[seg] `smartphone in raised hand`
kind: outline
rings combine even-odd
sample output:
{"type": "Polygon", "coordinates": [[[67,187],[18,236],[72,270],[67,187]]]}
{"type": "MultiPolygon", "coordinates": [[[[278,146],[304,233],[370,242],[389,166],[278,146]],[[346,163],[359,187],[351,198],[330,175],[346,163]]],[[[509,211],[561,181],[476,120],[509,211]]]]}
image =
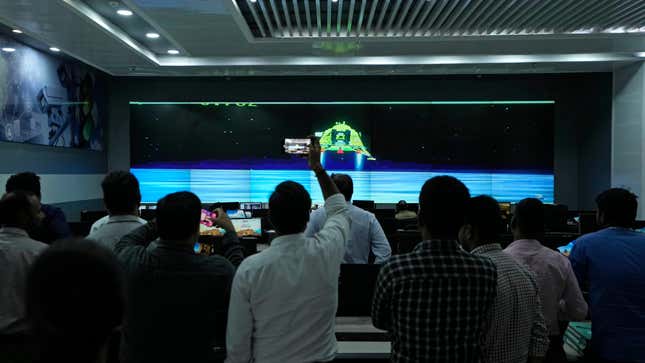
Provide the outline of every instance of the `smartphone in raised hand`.
{"type": "Polygon", "coordinates": [[[284,146],[283,146],[285,153],[293,155],[308,155],[311,143],[311,139],[307,138],[288,138],[284,140],[284,146]]]}

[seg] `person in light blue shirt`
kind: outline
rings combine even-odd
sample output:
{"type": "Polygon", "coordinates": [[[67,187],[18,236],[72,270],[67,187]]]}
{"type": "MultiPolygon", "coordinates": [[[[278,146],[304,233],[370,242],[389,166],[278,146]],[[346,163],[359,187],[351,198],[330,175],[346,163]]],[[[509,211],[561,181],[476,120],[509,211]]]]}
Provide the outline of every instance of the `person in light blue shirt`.
{"type": "Polygon", "coordinates": [[[610,362],[645,362],[645,235],[633,230],[637,212],[637,196],[627,190],[615,188],[601,193],[596,200],[598,208],[597,218],[600,225],[607,228],[581,237],[575,242],[569,258],[581,286],[589,286],[592,327],[592,350],[599,360],[610,362]]]}
{"type": "MultiPolygon", "coordinates": [[[[391,255],[391,247],[379,222],[373,214],[350,204],[353,194],[353,180],[349,175],[343,174],[333,174],[331,177],[334,182],[349,204],[349,212],[351,223],[351,232],[343,262],[347,264],[365,264],[369,263],[369,256],[371,251],[375,255],[375,264],[381,264],[387,261],[391,255]]],[[[326,209],[322,208],[312,212],[305,234],[308,237],[312,237],[321,230],[327,219],[326,209]]]]}

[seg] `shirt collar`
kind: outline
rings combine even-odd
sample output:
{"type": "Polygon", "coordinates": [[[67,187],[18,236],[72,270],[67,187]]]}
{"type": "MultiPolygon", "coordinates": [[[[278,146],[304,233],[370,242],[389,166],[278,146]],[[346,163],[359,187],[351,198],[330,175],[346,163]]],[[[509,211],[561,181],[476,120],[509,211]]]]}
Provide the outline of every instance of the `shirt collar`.
{"type": "Polygon", "coordinates": [[[483,254],[492,251],[501,251],[502,249],[500,244],[498,243],[489,243],[491,244],[487,244],[479,246],[475,248],[470,252],[473,254],[483,254]]]}
{"type": "Polygon", "coordinates": [[[304,233],[297,233],[299,234],[294,234],[279,236],[272,240],[270,245],[273,247],[276,246],[288,245],[293,243],[297,241],[301,241],[305,239],[305,237],[304,233]]]}
{"type": "Polygon", "coordinates": [[[28,233],[24,230],[20,228],[10,227],[3,227],[1,228],[0,229],[0,233],[4,233],[17,235],[25,237],[29,237],[28,233]]]}
{"type": "Polygon", "coordinates": [[[108,221],[108,223],[113,222],[137,222],[146,221],[135,215],[115,215],[113,216],[109,216],[108,221]]]}
{"type": "Polygon", "coordinates": [[[520,239],[522,240],[517,240],[513,242],[508,246],[511,247],[517,247],[519,246],[523,248],[532,249],[537,249],[542,247],[542,245],[539,241],[532,239],[520,239]]]}
{"type": "Polygon", "coordinates": [[[454,240],[428,240],[422,242],[415,247],[414,251],[427,250],[450,251],[455,251],[461,249],[461,246],[458,241],[454,240]]]}

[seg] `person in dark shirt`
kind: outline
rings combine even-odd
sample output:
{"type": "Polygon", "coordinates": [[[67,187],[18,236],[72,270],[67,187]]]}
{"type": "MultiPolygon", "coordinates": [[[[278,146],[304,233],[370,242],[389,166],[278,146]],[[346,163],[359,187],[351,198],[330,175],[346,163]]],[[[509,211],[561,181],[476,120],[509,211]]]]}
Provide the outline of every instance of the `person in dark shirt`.
{"type": "Polygon", "coordinates": [[[35,346],[35,363],[95,363],[106,362],[123,322],[125,303],[124,281],[121,267],[112,253],[103,247],[88,240],[60,240],[40,255],[33,264],[26,280],[26,308],[35,346]]]}
{"type": "MultiPolygon", "coordinates": [[[[29,231],[29,234],[32,239],[48,244],[60,239],[71,237],[71,231],[62,210],[51,205],[41,203],[41,209],[44,215],[44,218],[40,226],[29,231]]],[[[32,193],[41,201],[41,190],[40,177],[32,172],[23,172],[11,176],[6,183],[6,192],[20,191],[24,191],[32,193]]]]}
{"type": "Polygon", "coordinates": [[[121,350],[122,363],[157,363],[172,362],[201,363],[222,361],[230,292],[232,281],[236,268],[243,259],[242,249],[234,227],[225,212],[220,209],[216,211],[218,216],[214,223],[227,231],[222,240],[223,257],[198,255],[194,251],[194,246],[198,239],[201,214],[201,200],[189,191],[170,194],[159,200],[156,211],[156,220],[136,229],[116,243],[114,252],[124,267],[128,286],[128,303],[121,350]],[[147,246],[159,237],[155,248],[147,246]]]}
{"type": "Polygon", "coordinates": [[[461,181],[449,176],[440,176],[428,180],[424,185],[419,196],[420,204],[419,222],[424,240],[411,253],[394,256],[384,264],[378,276],[372,307],[372,319],[375,327],[389,331],[392,339],[391,362],[443,362],[479,362],[483,361],[481,344],[487,331],[486,327],[496,294],[497,276],[495,264],[489,258],[471,254],[462,249],[456,238],[465,220],[466,207],[470,197],[468,189],[461,181]]]}

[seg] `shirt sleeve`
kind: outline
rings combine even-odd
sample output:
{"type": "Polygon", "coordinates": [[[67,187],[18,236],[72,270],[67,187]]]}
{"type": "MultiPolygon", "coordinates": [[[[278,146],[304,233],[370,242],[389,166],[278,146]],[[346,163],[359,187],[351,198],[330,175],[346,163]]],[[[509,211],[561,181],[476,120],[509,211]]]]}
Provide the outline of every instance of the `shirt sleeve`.
{"type": "Polygon", "coordinates": [[[330,256],[342,261],[345,253],[347,243],[350,233],[350,219],[348,215],[348,205],[343,195],[339,193],[328,198],[326,202],[325,207],[327,218],[321,230],[317,233],[313,237],[324,249],[330,256]]]}
{"type": "Polygon", "coordinates": [[[370,214],[371,218],[370,225],[370,236],[372,253],[375,255],[375,264],[382,264],[386,262],[391,256],[391,247],[383,230],[380,224],[374,215],[370,214]]]}
{"type": "Polygon", "coordinates": [[[376,328],[388,331],[391,331],[391,286],[392,282],[391,269],[389,264],[385,264],[381,269],[378,275],[371,309],[372,323],[376,328]]]}
{"type": "Polygon", "coordinates": [[[114,251],[117,257],[123,264],[126,270],[139,264],[145,263],[147,256],[146,248],[150,242],[154,240],[158,237],[155,226],[151,222],[134,230],[125,236],[115,244],[114,251]]]}
{"type": "Polygon", "coordinates": [[[314,237],[315,234],[319,232],[322,226],[321,226],[324,222],[322,213],[318,210],[314,210],[310,215],[310,219],[305,232],[305,236],[309,238],[314,237]]]}
{"type": "Polygon", "coordinates": [[[549,347],[548,328],[543,313],[543,309],[539,293],[536,293],[536,297],[535,316],[531,330],[531,334],[529,350],[529,357],[544,357],[549,347]]]}
{"type": "Polygon", "coordinates": [[[588,308],[587,304],[583,296],[569,260],[563,256],[565,264],[565,285],[562,298],[560,302],[560,311],[562,315],[562,320],[571,321],[580,321],[585,319],[587,314],[588,308]]]}
{"type": "Polygon", "coordinates": [[[228,316],[227,334],[226,336],[227,354],[226,363],[248,363],[252,361],[252,343],[253,321],[250,299],[250,284],[246,281],[243,271],[238,271],[233,280],[228,316]]]}

